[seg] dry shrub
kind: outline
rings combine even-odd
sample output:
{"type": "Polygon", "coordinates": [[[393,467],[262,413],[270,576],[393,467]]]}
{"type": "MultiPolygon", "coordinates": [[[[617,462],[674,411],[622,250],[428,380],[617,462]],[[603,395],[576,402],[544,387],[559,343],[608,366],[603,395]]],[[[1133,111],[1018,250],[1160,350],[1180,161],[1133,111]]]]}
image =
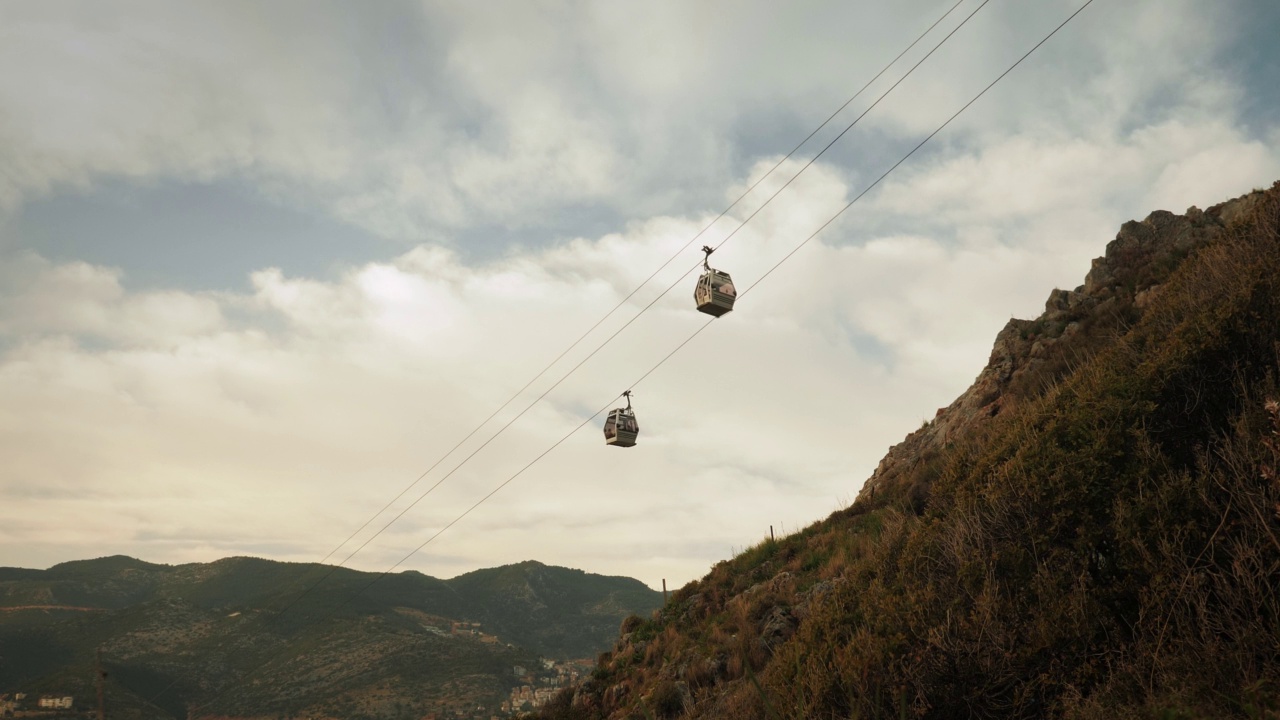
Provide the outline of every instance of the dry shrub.
{"type": "Polygon", "coordinates": [[[622,622],[619,629],[620,635],[625,635],[635,631],[645,624],[645,620],[638,615],[632,614],[625,618],[622,622]]]}
{"type": "Polygon", "coordinates": [[[658,718],[674,718],[683,713],[683,698],[675,683],[669,680],[657,682],[649,697],[649,707],[658,718]]]}

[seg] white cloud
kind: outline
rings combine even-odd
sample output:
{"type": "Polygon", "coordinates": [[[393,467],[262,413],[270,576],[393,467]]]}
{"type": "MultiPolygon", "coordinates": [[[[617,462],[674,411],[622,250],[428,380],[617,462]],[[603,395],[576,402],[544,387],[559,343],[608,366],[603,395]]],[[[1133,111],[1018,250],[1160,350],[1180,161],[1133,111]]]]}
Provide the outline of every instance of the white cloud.
{"type": "MultiPolygon", "coordinates": [[[[0,328],[14,347],[0,361],[1,450],[11,462],[0,523],[14,520],[21,547],[74,558],[109,549],[169,562],[272,547],[289,560],[315,560],[413,478],[706,223],[706,217],[658,217],[616,233],[470,266],[449,251],[423,245],[395,259],[353,267],[335,281],[293,277],[271,268],[254,273],[249,293],[129,293],[114,269],[25,257],[7,283],[0,328]],[[128,509],[136,524],[103,534],[83,496],[128,509]],[[57,534],[17,522],[35,512],[64,519],[57,534]]],[[[531,557],[591,569],[682,581],[776,525],[802,526],[852,496],[886,449],[966,386],[984,362],[994,333],[1012,313],[1035,315],[1052,285],[1077,283],[1120,219],[1108,216],[1099,232],[1071,224],[1030,240],[1019,233],[1074,216],[1092,218],[1116,190],[1169,178],[1168,187],[1204,198],[1221,180],[1210,173],[1181,173],[1149,161],[1082,183],[1094,153],[1014,139],[979,156],[950,160],[907,177],[863,208],[881,225],[902,214],[928,215],[932,229],[913,235],[874,234],[855,221],[835,226],[739,301],[739,306],[636,388],[643,433],[640,447],[626,452],[604,447],[593,422],[409,564],[436,575],[531,557]],[[1020,164],[1030,185],[1077,184],[1053,209],[1009,189],[1006,209],[981,179],[1000,183],[1017,154],[1050,160],[1020,164]]],[[[691,275],[356,561],[356,567],[380,569],[420,542],[636,380],[705,320],[690,307],[691,275]]],[[[848,200],[853,191],[839,172],[819,164],[714,256],[744,290],[848,200]]],[[[692,248],[503,414],[503,423],[697,261],[692,248]]],[[[1151,130],[1215,157],[1251,157],[1257,167],[1276,167],[1274,158],[1211,126],[1192,139],[1187,128],[1151,130]]],[[[712,232],[719,239],[773,190],[765,188],[712,232]]],[[[1138,139],[1107,154],[1146,159],[1149,145],[1138,139]]]]}
{"type": "MultiPolygon", "coordinates": [[[[1105,207],[1130,214],[1158,208],[1180,212],[1193,204],[1206,204],[1206,198],[1227,199],[1280,175],[1280,156],[1262,142],[1246,137],[1241,130],[1218,119],[1197,123],[1170,121],[1142,127],[1129,134],[1090,139],[1018,134],[988,144],[980,150],[910,167],[887,181],[884,190],[875,200],[876,208],[899,215],[919,214],[919,207],[930,207],[933,224],[953,223],[1008,222],[1020,217],[1041,217],[1073,207],[1089,208],[1098,195],[1098,186],[1114,187],[1116,194],[1101,198],[1105,207]]],[[[1041,243],[1048,238],[1032,237],[1027,240],[1041,243]]]]}
{"type": "MultiPolygon", "coordinates": [[[[245,292],[131,291],[124,270],[21,252],[0,259],[0,564],[32,565],[119,551],[170,563],[244,553],[313,561],[379,508],[696,233],[789,145],[775,141],[828,112],[944,8],[919,1],[909,11],[838,5],[779,12],[770,5],[660,3],[634,8],[449,3],[411,11],[388,5],[351,16],[267,6],[141,4],[118,15],[81,3],[0,8],[0,206],[121,176],[147,183],[239,176],[263,195],[414,241],[398,257],[354,264],[330,279],[257,268],[245,292]],[[622,212],[627,221],[607,234],[573,230],[557,245],[523,244],[482,263],[422,238],[554,222],[579,209],[622,212]]],[[[1052,286],[1075,286],[1124,219],[1223,200],[1280,176],[1274,128],[1244,131],[1235,112],[1243,83],[1214,63],[1230,46],[1229,14],[1185,1],[1096,6],[1011,78],[660,369],[636,387],[642,444],[629,452],[603,447],[596,422],[571,438],[408,565],[438,576],[528,558],[678,584],[775,527],[799,528],[852,497],[887,448],[963,390],[985,362],[993,336],[1011,315],[1035,316],[1052,286]]],[[[713,256],[744,290],[1072,8],[1057,2],[991,7],[836,149],[845,154],[814,166],[713,256]]],[[[383,570],[641,376],[705,320],[690,308],[691,276],[355,560],[356,567],[383,570]]],[[[504,423],[701,258],[690,248],[496,420],[504,423]]],[[[783,182],[773,177],[697,244],[717,244],[783,182]]]]}
{"type": "MultiPolygon", "coordinates": [[[[732,166],[798,138],[947,6],[930,2],[908,12],[833,5],[793,9],[782,17],[770,5],[650,3],[643,8],[508,4],[388,6],[364,13],[298,12],[287,6],[137,4],[105,11],[91,3],[9,5],[0,10],[0,161],[0,205],[14,209],[30,198],[123,176],[146,182],[244,177],[269,196],[351,220],[385,235],[416,241],[445,229],[478,225],[537,226],[557,222],[558,213],[587,204],[642,218],[694,200],[706,202],[736,174],[732,166]],[[735,143],[758,132],[769,148],[743,147],[735,143]]],[[[1099,127],[1130,126],[1154,109],[1168,113],[1219,109],[1240,92],[1222,73],[1202,72],[1203,63],[1227,46],[1231,31],[1222,13],[1184,1],[1092,8],[1042,51],[1043,61],[1006,80],[1007,89],[983,100],[958,126],[975,135],[1047,126],[1077,138],[1099,127]]],[[[1074,6],[1057,3],[987,7],[863,124],[906,140],[929,131],[1074,6]]],[[[848,112],[858,112],[942,34],[940,29],[848,112]]],[[[865,147],[868,137],[859,130],[845,144],[865,147]]],[[[969,3],[942,25],[947,30],[975,4],[969,3]]]]}
{"type": "Polygon", "coordinates": [[[120,271],[77,262],[56,266],[37,256],[27,254],[11,258],[0,269],[0,333],[16,335],[62,333],[140,345],[165,346],[222,329],[224,321],[217,304],[212,298],[179,292],[153,292],[127,295],[120,284],[120,271]]]}
{"type": "MultiPolygon", "coordinates": [[[[28,499],[6,504],[5,520],[51,512],[67,518],[59,539],[36,531],[23,542],[86,555],[108,546],[160,561],[233,550],[218,528],[236,527],[235,545],[296,543],[291,559],[314,559],[449,446],[617,300],[706,219],[659,218],[618,234],[472,267],[440,249],[418,248],[393,261],[354,267],[336,282],[286,277],[278,269],[255,272],[251,293],[154,296],[123,291],[116,270],[29,259],[28,280],[3,304],[44,320],[2,326],[15,347],[0,365],[1,423],[22,429],[2,450],[19,470],[5,477],[3,493],[28,499]],[[80,494],[107,498],[132,509],[157,541],[116,533],[94,538],[71,528],[92,527],[80,494]],[[134,332],[134,313],[211,306],[217,322],[188,321],[179,333],[160,326],[154,338],[134,332]],[[31,491],[44,486],[60,488],[48,498],[31,491]]],[[[896,430],[850,439],[847,398],[884,395],[861,387],[858,356],[844,338],[813,329],[831,312],[847,312],[863,293],[859,290],[832,307],[760,293],[636,389],[645,434],[640,449],[625,453],[602,445],[596,422],[440,541],[441,550],[460,557],[456,566],[438,567],[428,554],[414,564],[437,574],[529,557],[660,579],[689,579],[742,537],[788,521],[794,527],[852,491],[896,430]],[[539,523],[604,522],[592,538],[541,539],[539,523]],[[639,544],[657,532],[664,553],[685,554],[659,570],[639,544]],[[494,545],[484,529],[496,524],[528,529],[512,546],[494,545]],[[720,517],[720,523],[687,523],[700,515],[720,517]]],[[[379,551],[356,562],[375,569],[482,495],[639,377],[705,318],[690,308],[691,277],[425,502],[379,551]]],[[[769,240],[737,238],[732,270],[747,279],[770,265],[783,245],[810,229],[844,189],[837,175],[819,169],[826,191],[795,197],[761,225],[769,240]]],[[[538,393],[696,261],[692,250],[532,390],[538,393]]],[[[875,412],[911,424],[915,409],[903,406],[875,412]]]]}

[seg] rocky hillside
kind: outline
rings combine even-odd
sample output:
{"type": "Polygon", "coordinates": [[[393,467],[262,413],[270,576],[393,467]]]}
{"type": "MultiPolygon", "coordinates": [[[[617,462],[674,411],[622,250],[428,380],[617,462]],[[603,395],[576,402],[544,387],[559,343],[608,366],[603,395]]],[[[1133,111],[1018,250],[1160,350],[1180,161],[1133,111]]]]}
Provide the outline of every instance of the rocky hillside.
{"type": "Polygon", "coordinates": [[[517,685],[536,684],[548,660],[590,657],[611,644],[619,622],[630,613],[647,613],[660,605],[661,594],[630,578],[608,577],[531,562],[474,572],[444,581],[410,571],[375,580],[377,575],[317,565],[280,563],[252,558],[230,558],[211,563],[166,566],[121,556],[65,563],[43,571],[0,567],[0,693],[55,694],[91,698],[94,650],[100,647],[112,680],[108,687],[113,716],[185,717],[191,705],[227,718],[309,714],[330,717],[419,718],[429,712],[489,716],[517,685]]]}
{"type": "Polygon", "coordinates": [[[934,419],[891,448],[861,490],[860,499],[869,499],[877,493],[906,491],[917,505],[922,503],[938,468],[941,451],[949,444],[971,436],[1002,411],[1034,398],[1121,336],[1125,328],[1136,322],[1161,291],[1163,284],[1184,258],[1220,237],[1227,226],[1249,214],[1264,195],[1258,191],[1203,210],[1191,206],[1183,216],[1159,209],[1140,221],[1127,221],[1101,257],[1095,258],[1083,284],[1072,290],[1053,289],[1046,300],[1044,313],[1032,320],[1011,319],[997,336],[988,362],[972,385],[949,406],[938,409],[934,419]]]}
{"type": "Polygon", "coordinates": [[[600,657],[593,678],[556,698],[541,714],[547,718],[898,718],[1275,717],[1280,708],[1280,363],[1280,186],[1182,216],[1163,211],[1124,225],[1077,289],[1052,291],[1041,317],[1012,321],[999,333],[989,363],[968,391],[889,452],[852,506],[785,539],[763,541],[679,591],[659,613],[627,619],[613,649],[600,657]]]}

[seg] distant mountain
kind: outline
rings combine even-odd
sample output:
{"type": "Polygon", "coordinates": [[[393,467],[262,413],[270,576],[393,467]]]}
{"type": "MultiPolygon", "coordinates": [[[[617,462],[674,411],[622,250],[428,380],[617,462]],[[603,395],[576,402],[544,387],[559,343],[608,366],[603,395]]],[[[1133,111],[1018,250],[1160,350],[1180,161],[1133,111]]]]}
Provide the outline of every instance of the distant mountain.
{"type": "Polygon", "coordinates": [[[589,679],[555,698],[539,712],[543,719],[710,718],[764,720],[779,718],[982,718],[1088,720],[1094,718],[1275,718],[1280,709],[1280,182],[1270,189],[1181,215],[1161,210],[1123,226],[1078,288],[1050,292],[1043,314],[1032,320],[1013,320],[998,334],[989,362],[968,391],[889,452],[852,506],[785,538],[767,538],[678,591],[653,619],[629,618],[589,679]]]}
{"type": "Polygon", "coordinates": [[[630,578],[595,575],[578,570],[544,565],[533,560],[517,564],[475,571],[446,581],[449,587],[474,608],[473,616],[492,632],[519,645],[533,649],[549,657],[593,657],[612,643],[622,619],[641,609],[647,614],[661,605],[661,594],[630,578]],[[565,632],[570,625],[574,632],[565,632]]]}
{"type": "Polygon", "coordinates": [[[630,578],[603,576],[531,562],[478,571],[444,581],[412,571],[386,576],[312,564],[292,564],[238,556],[206,564],[159,565],[121,556],[63,563],[47,570],[0,568],[0,693],[74,695],[86,702],[92,695],[94,649],[101,647],[114,716],[185,717],[190,706],[221,716],[285,717],[301,715],[416,719],[435,711],[488,717],[511,689],[549,671],[541,661],[590,657],[609,646],[622,619],[633,612],[647,614],[660,605],[661,594],[630,578]]]}

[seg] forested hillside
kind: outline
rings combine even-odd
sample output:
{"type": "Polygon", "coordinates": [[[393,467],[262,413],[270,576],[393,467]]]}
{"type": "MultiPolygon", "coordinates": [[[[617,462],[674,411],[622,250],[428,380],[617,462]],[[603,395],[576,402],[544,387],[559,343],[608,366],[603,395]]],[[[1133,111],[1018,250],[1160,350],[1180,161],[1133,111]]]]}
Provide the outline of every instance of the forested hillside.
{"type": "Polygon", "coordinates": [[[358,718],[418,718],[429,712],[464,712],[488,717],[517,685],[534,683],[549,670],[542,661],[590,657],[610,643],[622,618],[659,607],[661,594],[630,578],[601,576],[532,562],[476,571],[445,581],[412,571],[386,576],[311,564],[293,564],[241,557],[171,567],[120,556],[60,564],[47,570],[0,568],[0,692],[92,698],[95,651],[101,647],[112,717],[186,717],[189,708],[221,716],[252,717],[310,715],[358,718]]]}

